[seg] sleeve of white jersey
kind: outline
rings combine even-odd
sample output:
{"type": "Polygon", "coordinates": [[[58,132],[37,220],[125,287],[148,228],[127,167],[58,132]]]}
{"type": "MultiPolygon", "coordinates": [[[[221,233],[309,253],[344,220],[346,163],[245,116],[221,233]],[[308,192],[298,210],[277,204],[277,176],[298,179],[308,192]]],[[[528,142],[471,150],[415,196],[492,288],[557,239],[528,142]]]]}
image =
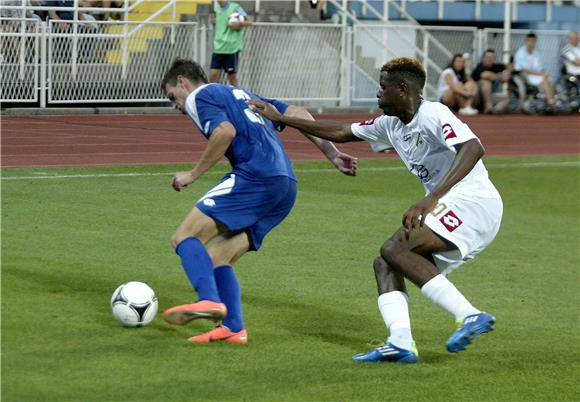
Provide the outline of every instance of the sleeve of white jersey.
{"type": "Polygon", "coordinates": [[[441,104],[437,115],[438,115],[439,132],[442,140],[450,147],[452,147],[458,144],[463,143],[475,138],[479,140],[477,136],[473,133],[471,129],[456,116],[451,112],[449,108],[441,104]]]}
{"type": "Polygon", "coordinates": [[[386,120],[386,116],[379,116],[378,118],[351,124],[351,132],[357,137],[368,142],[374,152],[381,152],[393,148],[393,147],[388,137],[388,126],[386,120]]]}

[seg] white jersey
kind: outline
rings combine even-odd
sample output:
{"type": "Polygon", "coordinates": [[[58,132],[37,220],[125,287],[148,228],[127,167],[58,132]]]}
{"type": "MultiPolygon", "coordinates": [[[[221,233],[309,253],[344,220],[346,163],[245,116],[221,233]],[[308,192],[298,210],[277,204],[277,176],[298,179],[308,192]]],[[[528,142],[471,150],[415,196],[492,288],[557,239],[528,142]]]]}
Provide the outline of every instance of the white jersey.
{"type": "MultiPolygon", "coordinates": [[[[380,152],[390,149],[394,149],[411,172],[418,177],[428,193],[434,190],[449,171],[457,153],[455,145],[477,138],[467,125],[462,122],[450,111],[448,107],[438,102],[432,102],[423,100],[412,121],[405,125],[399,118],[385,115],[365,122],[352,124],[351,129],[354,135],[370,143],[373,151],[380,152]]],[[[487,171],[481,159],[473,168],[454,188],[464,193],[473,194],[494,198],[500,197],[497,191],[489,179],[487,171]]]]}

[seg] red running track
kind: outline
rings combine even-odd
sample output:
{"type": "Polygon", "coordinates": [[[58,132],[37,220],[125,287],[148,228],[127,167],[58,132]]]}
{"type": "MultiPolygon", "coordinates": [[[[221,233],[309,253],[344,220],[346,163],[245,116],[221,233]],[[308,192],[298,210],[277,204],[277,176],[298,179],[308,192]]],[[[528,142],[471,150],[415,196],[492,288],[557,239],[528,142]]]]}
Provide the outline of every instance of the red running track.
{"type": "MultiPolygon", "coordinates": [[[[205,149],[206,141],[187,117],[179,115],[84,115],[77,116],[2,116],[1,121],[1,167],[79,166],[94,165],[153,164],[194,163],[205,149]]],[[[477,116],[463,119],[479,137],[486,148],[488,155],[527,155],[580,154],[580,116],[543,116],[507,115],[503,116],[477,116]]],[[[293,161],[321,159],[322,155],[307,139],[293,129],[288,129],[280,135],[290,156],[293,161]]],[[[341,150],[363,159],[385,158],[385,154],[374,154],[364,141],[340,145],[341,150]]],[[[371,115],[322,115],[315,118],[353,122],[367,120],[371,115]]]]}

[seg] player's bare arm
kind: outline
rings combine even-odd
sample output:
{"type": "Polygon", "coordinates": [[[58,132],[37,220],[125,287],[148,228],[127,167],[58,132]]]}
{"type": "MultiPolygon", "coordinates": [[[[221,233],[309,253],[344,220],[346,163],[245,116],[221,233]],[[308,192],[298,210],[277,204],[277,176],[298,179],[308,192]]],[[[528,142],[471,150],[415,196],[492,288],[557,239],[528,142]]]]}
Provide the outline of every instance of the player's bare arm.
{"type": "Polygon", "coordinates": [[[419,224],[422,228],[426,217],[436,206],[440,198],[448,192],[452,187],[463,179],[473,168],[486,152],[480,142],[476,138],[454,146],[458,151],[448,173],[434,190],[420,201],[409,208],[403,216],[403,225],[408,233],[419,224]]]}
{"type": "Polygon", "coordinates": [[[296,117],[292,117],[280,114],[274,106],[266,102],[251,99],[247,102],[252,108],[252,110],[262,115],[272,121],[281,123],[295,128],[301,131],[316,137],[339,143],[355,141],[363,141],[352,133],[350,124],[336,121],[311,121],[296,117]]]}
{"type": "Polygon", "coordinates": [[[213,166],[222,158],[234,139],[236,131],[232,124],[228,122],[223,122],[212,132],[207,145],[201,157],[193,170],[185,172],[179,172],[172,178],[172,186],[176,191],[180,191],[197,180],[202,175],[213,166]]]}
{"type": "MultiPolygon", "coordinates": [[[[346,175],[352,176],[356,175],[358,159],[340,151],[332,142],[315,137],[305,132],[301,133],[317,146],[330,162],[332,162],[338,170],[346,175]]],[[[285,116],[302,118],[306,120],[314,121],[313,116],[303,107],[290,105],[284,113],[285,116]]]]}

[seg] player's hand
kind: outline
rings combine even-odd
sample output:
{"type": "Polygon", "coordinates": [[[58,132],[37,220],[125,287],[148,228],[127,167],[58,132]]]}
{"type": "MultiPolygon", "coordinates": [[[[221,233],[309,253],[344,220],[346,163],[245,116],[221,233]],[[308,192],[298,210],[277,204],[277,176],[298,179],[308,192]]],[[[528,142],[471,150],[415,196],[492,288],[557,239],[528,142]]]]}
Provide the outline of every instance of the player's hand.
{"type": "Polygon", "coordinates": [[[189,185],[195,181],[194,176],[193,178],[192,172],[188,171],[189,172],[180,172],[176,173],[172,180],[171,184],[174,189],[179,192],[189,185]]]}
{"type": "Polygon", "coordinates": [[[356,176],[357,171],[358,159],[342,152],[338,152],[336,156],[330,160],[336,167],[339,171],[346,175],[352,176],[356,176]]]}
{"type": "Polygon", "coordinates": [[[249,106],[250,110],[261,115],[274,122],[278,122],[281,120],[282,116],[276,108],[272,104],[255,99],[251,99],[246,102],[249,106]]]}
{"type": "Polygon", "coordinates": [[[429,194],[420,201],[408,208],[403,217],[402,223],[405,228],[407,239],[412,229],[416,227],[423,227],[425,219],[428,213],[429,213],[434,209],[439,200],[429,194]]]}

